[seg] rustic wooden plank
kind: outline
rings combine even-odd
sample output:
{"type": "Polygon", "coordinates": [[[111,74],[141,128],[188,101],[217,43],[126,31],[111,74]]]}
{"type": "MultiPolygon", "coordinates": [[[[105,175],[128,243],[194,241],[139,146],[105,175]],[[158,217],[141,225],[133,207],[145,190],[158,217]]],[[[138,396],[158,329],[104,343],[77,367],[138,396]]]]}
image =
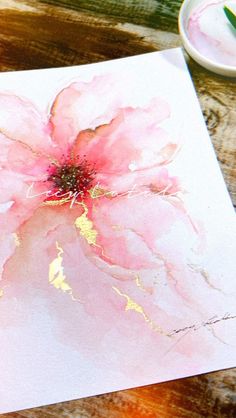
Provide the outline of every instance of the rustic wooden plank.
{"type": "Polygon", "coordinates": [[[123,30],[115,27],[115,23],[111,23],[105,19],[100,19],[88,16],[84,13],[78,13],[72,14],[66,11],[59,9],[55,10],[47,7],[37,8],[35,12],[23,12],[7,9],[2,12],[0,42],[1,51],[0,70],[4,71],[16,69],[21,70],[26,69],[52,67],[81,64],[132,55],[134,52],[141,53],[153,51],[153,47],[142,41],[135,35],[130,34],[123,30]]]}
{"type": "Polygon", "coordinates": [[[167,0],[163,1],[155,0],[118,0],[120,1],[112,0],[99,0],[95,1],[91,0],[40,0],[41,3],[57,6],[62,6],[71,10],[81,11],[86,10],[90,12],[90,14],[95,14],[96,16],[100,14],[108,16],[115,19],[120,22],[130,22],[148,27],[157,28],[162,28],[162,30],[169,30],[177,32],[177,18],[179,9],[182,2],[181,0],[167,0]]]}
{"type": "MultiPolygon", "coordinates": [[[[128,56],[182,45],[177,32],[177,16],[181,1],[133,0],[96,0],[1,0],[0,5],[1,22],[0,33],[0,71],[17,70],[74,65],[128,56]]],[[[152,386],[54,405],[1,416],[12,418],[61,418],[65,417],[82,418],[120,418],[190,417],[194,418],[207,417],[234,417],[236,413],[235,384],[236,370],[229,370],[152,386]]],[[[236,111],[235,105],[236,89],[236,82],[210,73],[188,59],[189,66],[197,92],[214,146],[233,200],[236,204],[236,143],[235,139],[236,111]]]]}

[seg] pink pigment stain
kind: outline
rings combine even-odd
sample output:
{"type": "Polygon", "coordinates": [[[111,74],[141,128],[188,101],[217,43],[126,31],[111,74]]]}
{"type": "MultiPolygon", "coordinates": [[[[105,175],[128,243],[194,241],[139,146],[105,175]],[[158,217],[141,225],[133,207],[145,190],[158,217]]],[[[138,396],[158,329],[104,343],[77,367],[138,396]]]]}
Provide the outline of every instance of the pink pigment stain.
{"type": "Polygon", "coordinates": [[[227,19],[224,12],[223,8],[225,4],[236,5],[235,1],[228,2],[222,1],[207,1],[197,8],[195,8],[189,18],[187,28],[189,40],[190,40],[195,48],[203,55],[215,62],[218,62],[225,65],[236,66],[236,31],[227,19]]]}

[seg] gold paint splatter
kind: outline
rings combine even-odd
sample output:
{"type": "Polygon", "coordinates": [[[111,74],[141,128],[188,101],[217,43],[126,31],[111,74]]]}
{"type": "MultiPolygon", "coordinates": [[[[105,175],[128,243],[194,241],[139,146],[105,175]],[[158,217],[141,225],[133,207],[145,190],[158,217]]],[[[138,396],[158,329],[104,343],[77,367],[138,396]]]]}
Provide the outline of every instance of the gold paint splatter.
{"type": "Polygon", "coordinates": [[[139,314],[141,314],[145,320],[151,327],[152,329],[160,334],[170,337],[170,335],[169,335],[163,331],[161,327],[156,325],[148,316],[145,312],[142,306],[138,304],[126,294],[121,292],[119,289],[114,286],[111,288],[119,295],[126,299],[127,303],[124,311],[133,310],[139,314]]]}
{"type": "Polygon", "coordinates": [[[75,220],[75,226],[80,230],[80,234],[85,238],[88,243],[89,244],[96,245],[96,239],[98,234],[96,230],[94,228],[93,230],[93,225],[92,221],[88,219],[87,215],[88,213],[88,209],[84,203],[81,203],[84,209],[84,213],[75,220]]]}
{"type": "Polygon", "coordinates": [[[61,290],[68,293],[72,296],[72,289],[68,283],[66,281],[66,277],[64,273],[63,260],[62,253],[63,255],[63,250],[59,245],[57,241],[56,243],[56,247],[58,251],[57,257],[50,263],[49,268],[49,283],[53,285],[56,289],[61,290]]]}
{"type": "Polygon", "coordinates": [[[19,247],[20,245],[20,239],[18,235],[16,234],[18,233],[13,233],[14,241],[16,246],[19,247]]]}

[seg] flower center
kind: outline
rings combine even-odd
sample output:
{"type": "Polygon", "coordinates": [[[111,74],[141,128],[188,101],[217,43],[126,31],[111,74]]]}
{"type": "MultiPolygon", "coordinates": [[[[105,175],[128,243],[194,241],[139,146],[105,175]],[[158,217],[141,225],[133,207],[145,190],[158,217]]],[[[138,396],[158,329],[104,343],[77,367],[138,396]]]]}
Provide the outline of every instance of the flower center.
{"type": "Polygon", "coordinates": [[[75,193],[81,197],[83,197],[88,191],[91,186],[96,174],[94,167],[91,166],[86,159],[80,160],[78,156],[77,158],[69,159],[65,160],[61,165],[53,165],[48,168],[49,175],[47,180],[53,183],[53,194],[62,195],[67,194],[73,194],[75,193]]]}

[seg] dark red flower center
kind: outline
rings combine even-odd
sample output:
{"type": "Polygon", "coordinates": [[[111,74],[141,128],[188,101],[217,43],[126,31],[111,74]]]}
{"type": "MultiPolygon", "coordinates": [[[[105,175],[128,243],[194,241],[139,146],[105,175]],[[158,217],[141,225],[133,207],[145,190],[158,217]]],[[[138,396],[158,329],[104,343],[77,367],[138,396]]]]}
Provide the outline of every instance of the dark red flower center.
{"type": "Polygon", "coordinates": [[[48,170],[49,174],[47,181],[51,182],[53,186],[52,189],[52,193],[58,196],[71,193],[72,194],[76,193],[78,195],[82,197],[86,194],[91,187],[95,177],[96,173],[94,167],[91,166],[85,158],[81,160],[79,157],[71,158],[64,161],[59,165],[54,164],[50,166],[48,170]]]}

